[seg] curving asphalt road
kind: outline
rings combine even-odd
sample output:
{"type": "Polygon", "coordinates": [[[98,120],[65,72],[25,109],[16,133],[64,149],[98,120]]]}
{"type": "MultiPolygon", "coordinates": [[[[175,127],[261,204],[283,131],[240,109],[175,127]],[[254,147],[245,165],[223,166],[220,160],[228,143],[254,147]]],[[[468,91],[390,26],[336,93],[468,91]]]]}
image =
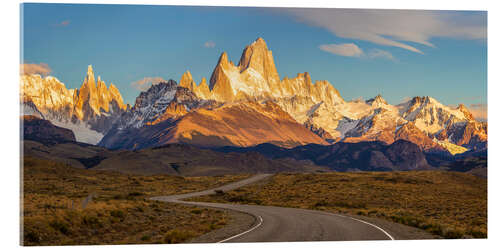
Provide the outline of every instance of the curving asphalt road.
{"type": "Polygon", "coordinates": [[[236,232],[231,236],[219,241],[219,243],[224,242],[282,242],[305,241],[338,241],[361,240],[394,240],[394,236],[390,234],[382,228],[372,223],[359,219],[342,215],[313,210],[268,206],[214,203],[183,201],[182,199],[198,196],[213,194],[217,190],[229,191],[271,176],[270,174],[259,174],[249,178],[220,187],[199,192],[178,195],[154,197],[150,199],[161,201],[234,210],[252,215],[256,218],[255,223],[248,230],[241,232],[236,232]]]}

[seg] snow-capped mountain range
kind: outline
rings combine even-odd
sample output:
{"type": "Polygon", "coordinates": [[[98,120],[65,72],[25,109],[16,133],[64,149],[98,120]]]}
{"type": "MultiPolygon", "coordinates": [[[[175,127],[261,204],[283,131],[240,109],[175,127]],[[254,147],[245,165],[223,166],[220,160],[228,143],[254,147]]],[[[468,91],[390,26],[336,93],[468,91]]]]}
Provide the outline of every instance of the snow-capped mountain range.
{"type": "Polygon", "coordinates": [[[39,75],[22,75],[20,92],[21,98],[21,112],[26,115],[34,115],[52,121],[55,125],[73,130],[78,141],[94,144],[97,144],[103,136],[111,127],[115,120],[121,116],[127,109],[128,105],[124,104],[122,97],[118,89],[111,83],[108,88],[103,80],[98,76],[96,83],[92,66],[89,65],[83,83],[79,89],[67,89],[65,85],[56,78],[51,76],[43,77],[39,75]]]}
{"type": "MultiPolygon", "coordinates": [[[[237,65],[228,60],[228,56],[225,52],[220,56],[208,83],[204,77],[198,85],[193,79],[189,70],[183,74],[178,84],[173,80],[155,85],[140,94],[132,108],[125,105],[117,88],[111,84],[108,89],[99,76],[96,85],[91,65],[79,90],[69,90],[57,79],[49,76],[44,78],[38,75],[21,75],[23,108],[26,113],[42,116],[62,126],[75,130],[83,128],[104,135],[99,145],[115,148],[141,148],[175,142],[191,143],[206,146],[250,146],[266,142],[287,147],[310,143],[327,144],[338,142],[380,141],[390,144],[399,139],[404,139],[419,145],[423,150],[456,153],[487,148],[487,123],[477,121],[464,106],[452,107],[444,105],[431,97],[416,97],[398,105],[390,105],[379,95],[367,101],[345,101],[329,81],[312,82],[309,73],[300,73],[294,78],[285,77],[280,80],[271,51],[261,37],[245,48],[237,65]]],[[[79,132],[75,131],[77,141],[79,132]]]]}

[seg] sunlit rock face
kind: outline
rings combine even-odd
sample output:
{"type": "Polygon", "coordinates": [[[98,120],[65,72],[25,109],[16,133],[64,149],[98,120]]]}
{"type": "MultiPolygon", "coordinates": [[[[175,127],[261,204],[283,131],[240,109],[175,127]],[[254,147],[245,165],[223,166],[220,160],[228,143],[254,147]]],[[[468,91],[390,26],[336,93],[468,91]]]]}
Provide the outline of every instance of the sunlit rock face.
{"type": "Polygon", "coordinates": [[[101,80],[99,75],[96,82],[91,64],[88,68],[86,77],[78,92],[75,108],[75,114],[79,119],[83,119],[86,117],[97,115],[99,116],[103,113],[109,113],[114,104],[119,109],[123,110],[127,107],[123,102],[122,96],[116,87],[112,83],[107,88],[105,82],[101,80]],[[85,110],[87,104],[91,110],[85,110]]]}
{"type": "Polygon", "coordinates": [[[286,77],[281,81],[277,71],[272,53],[268,48],[266,42],[261,38],[259,38],[250,45],[246,46],[237,65],[230,61],[226,52],[222,53],[210,78],[210,83],[208,87],[204,77],[198,86],[188,70],[182,75],[179,85],[189,89],[199,97],[203,99],[213,100],[224,103],[251,101],[266,101],[271,100],[277,104],[297,121],[302,124],[307,124],[318,131],[325,138],[332,138],[339,134],[335,130],[338,119],[337,113],[330,116],[330,112],[322,112],[326,109],[334,110],[333,105],[345,103],[337,90],[327,81],[320,81],[312,82],[309,73],[300,73],[294,78],[286,77]]]}
{"type": "Polygon", "coordinates": [[[96,81],[92,67],[89,65],[83,83],[79,89],[67,89],[65,85],[56,78],[52,76],[43,77],[39,75],[21,75],[21,98],[24,114],[28,114],[35,115],[48,120],[59,126],[71,129],[75,133],[77,140],[89,143],[96,144],[111,127],[113,123],[127,108],[119,91],[112,83],[108,88],[103,80],[98,76],[96,81]]]}
{"type": "Polygon", "coordinates": [[[50,76],[44,78],[39,75],[23,75],[20,77],[21,81],[21,90],[20,88],[21,101],[32,109],[36,109],[38,111],[38,115],[44,114],[48,117],[54,118],[66,121],[70,121],[74,110],[75,99],[77,91],[75,90],[68,90],[63,83],[60,82],[57,78],[50,76]]]}
{"type": "Polygon", "coordinates": [[[327,144],[323,139],[296,121],[286,112],[273,102],[242,101],[229,103],[203,99],[196,96],[190,89],[193,89],[191,75],[187,73],[182,77],[179,86],[172,80],[154,85],[149,89],[141,93],[137,98],[134,106],[117,120],[112,128],[101,141],[99,145],[111,148],[117,148],[136,149],[159,146],[171,143],[185,143],[207,147],[228,146],[250,146],[262,143],[271,143],[284,147],[290,147],[312,143],[319,144],[327,144]]]}
{"type": "Polygon", "coordinates": [[[311,76],[308,72],[299,73],[294,76],[279,76],[271,49],[261,37],[244,48],[237,64],[233,63],[225,51],[221,54],[209,78],[202,77],[198,84],[190,71],[183,72],[178,84],[171,80],[152,85],[149,89],[139,94],[132,109],[125,104],[118,89],[111,83],[108,88],[100,77],[95,78],[93,68],[89,66],[81,87],[73,90],[67,88],[57,78],[34,75],[21,75],[23,108],[25,114],[31,114],[51,120],[57,126],[65,126],[75,131],[76,140],[89,137],[94,144],[104,137],[99,145],[115,148],[141,148],[175,142],[189,143],[205,146],[249,146],[261,143],[270,143],[285,147],[289,147],[311,143],[320,144],[347,142],[379,141],[385,144],[391,144],[399,140],[414,142],[422,151],[455,154],[471,150],[481,150],[487,148],[487,123],[477,121],[464,105],[453,107],[444,105],[432,97],[416,97],[397,105],[390,105],[380,94],[368,100],[345,100],[331,83],[325,80],[312,81],[311,76]]]}
{"type": "MultiPolygon", "coordinates": [[[[317,103],[322,102],[331,105],[344,102],[337,90],[327,81],[317,81],[313,84],[310,76],[307,72],[298,74],[295,78],[285,78],[281,81],[278,74],[271,51],[268,48],[266,43],[262,38],[258,38],[255,42],[245,47],[237,66],[228,60],[227,52],[222,53],[210,79],[210,84],[209,89],[212,94],[212,98],[222,102],[241,100],[248,98],[260,99],[269,98],[288,98],[296,96],[311,97],[313,102],[317,103]]],[[[199,92],[194,91],[196,95],[199,92]]]]}
{"type": "Polygon", "coordinates": [[[346,141],[344,142],[381,141],[389,144],[399,139],[409,140],[427,151],[447,151],[452,153],[485,147],[487,139],[486,126],[476,121],[463,104],[455,108],[443,105],[431,97],[417,97],[398,105],[390,105],[380,94],[366,101],[345,101],[329,81],[317,81],[313,83],[309,73],[298,73],[293,79],[286,76],[281,79],[276,69],[274,58],[263,38],[259,38],[245,48],[237,65],[230,61],[226,52],[222,53],[211,76],[208,89],[204,78],[198,86],[188,70],[181,78],[180,85],[189,89],[201,99],[214,100],[221,103],[229,103],[253,101],[272,101],[299,123],[329,142],[346,141]]]}

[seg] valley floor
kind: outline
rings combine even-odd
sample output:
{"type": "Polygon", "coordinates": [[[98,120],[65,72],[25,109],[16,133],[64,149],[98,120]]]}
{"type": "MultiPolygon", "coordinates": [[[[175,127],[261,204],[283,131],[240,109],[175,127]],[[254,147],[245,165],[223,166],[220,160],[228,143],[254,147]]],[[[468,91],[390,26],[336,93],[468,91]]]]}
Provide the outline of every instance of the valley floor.
{"type": "MultiPolygon", "coordinates": [[[[204,177],[185,177],[165,175],[138,175],[88,169],[78,169],[62,163],[24,156],[22,208],[23,245],[62,245],[175,243],[197,241],[207,242],[211,238],[209,232],[236,224],[243,224],[234,220],[242,219],[234,212],[209,208],[202,208],[150,200],[154,196],[189,193],[214,188],[249,177],[245,174],[204,177]]],[[[411,171],[407,172],[312,173],[278,174],[259,182],[230,191],[220,191],[213,195],[191,198],[191,200],[225,203],[252,204],[313,209],[365,217],[379,225],[385,221],[391,221],[422,229],[438,237],[451,238],[487,238],[487,180],[464,173],[440,171],[411,171]]]]}
{"type": "Polygon", "coordinates": [[[467,174],[454,172],[434,171],[411,171],[409,172],[370,172],[348,173],[296,174],[278,174],[267,180],[226,192],[218,192],[217,194],[193,198],[190,200],[209,202],[251,204],[301,208],[322,210],[337,213],[344,213],[356,216],[367,216],[377,220],[387,220],[423,229],[439,237],[450,238],[487,238],[487,180],[467,174]]]}
{"type": "Polygon", "coordinates": [[[22,207],[22,245],[77,245],[100,244],[141,244],[186,242],[198,236],[222,227],[230,222],[234,216],[230,212],[206,208],[198,208],[150,200],[145,198],[153,196],[193,192],[219,186],[248,177],[248,175],[233,175],[213,177],[184,177],[164,175],[145,176],[124,174],[108,171],[101,171],[78,169],[57,162],[27,157],[24,157],[22,207]]]}

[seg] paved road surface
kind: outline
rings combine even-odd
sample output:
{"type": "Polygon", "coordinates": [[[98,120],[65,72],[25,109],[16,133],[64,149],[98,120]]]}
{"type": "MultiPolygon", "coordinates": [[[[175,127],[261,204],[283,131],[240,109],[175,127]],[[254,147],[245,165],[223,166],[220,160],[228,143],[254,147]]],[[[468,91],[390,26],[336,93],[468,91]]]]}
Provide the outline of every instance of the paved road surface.
{"type": "Polygon", "coordinates": [[[363,220],[342,215],[313,210],[268,206],[197,202],[183,201],[182,199],[198,196],[213,194],[217,190],[229,191],[254,182],[261,180],[270,176],[269,174],[260,174],[249,178],[220,187],[199,192],[178,195],[155,197],[152,199],[161,201],[234,210],[250,214],[256,218],[255,223],[248,229],[242,232],[236,232],[231,236],[219,241],[220,242],[276,242],[311,241],[336,241],[359,240],[393,240],[395,237],[384,229],[376,225],[363,220]]]}

